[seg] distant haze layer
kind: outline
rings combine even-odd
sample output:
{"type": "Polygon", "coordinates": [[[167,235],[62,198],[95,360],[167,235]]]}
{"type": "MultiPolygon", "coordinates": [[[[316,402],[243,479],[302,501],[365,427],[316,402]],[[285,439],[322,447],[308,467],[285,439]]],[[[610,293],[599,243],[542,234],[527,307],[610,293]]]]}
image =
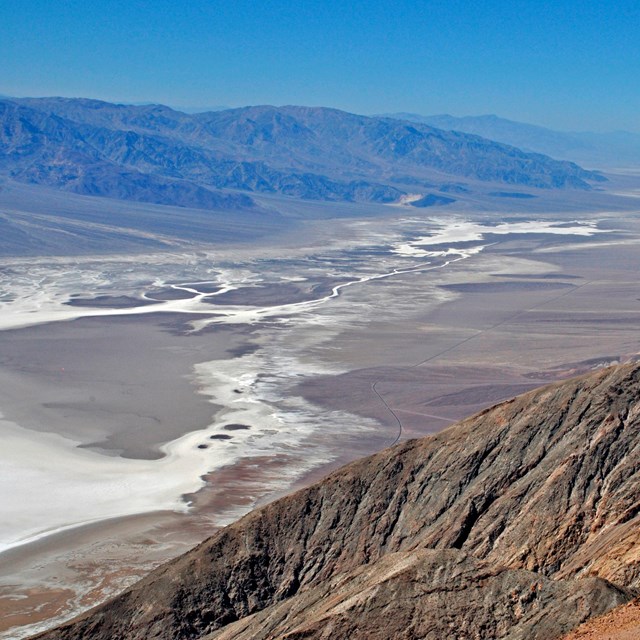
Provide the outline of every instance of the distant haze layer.
{"type": "Polygon", "coordinates": [[[450,131],[458,131],[481,136],[517,147],[526,151],[541,153],[557,158],[576,162],[588,167],[615,168],[640,167],[640,134],[626,131],[618,131],[606,133],[584,132],[566,132],[553,130],[539,126],[510,120],[493,115],[457,117],[446,115],[423,116],[411,113],[392,113],[389,117],[425,124],[450,131]]]}

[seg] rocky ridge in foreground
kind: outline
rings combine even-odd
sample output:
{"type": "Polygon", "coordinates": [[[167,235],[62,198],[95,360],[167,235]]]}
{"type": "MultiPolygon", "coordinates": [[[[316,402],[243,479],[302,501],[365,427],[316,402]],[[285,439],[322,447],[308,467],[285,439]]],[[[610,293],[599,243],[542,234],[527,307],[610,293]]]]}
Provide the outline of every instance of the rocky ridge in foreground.
{"type": "Polygon", "coordinates": [[[319,483],[251,513],[181,557],[161,567],[120,596],[69,623],[38,636],[41,640],[110,639],[351,638],[467,638],[558,638],[588,619],[631,600],[640,588],[640,382],[640,364],[628,364],[549,386],[497,405],[434,436],[404,443],[344,467],[319,483]]]}

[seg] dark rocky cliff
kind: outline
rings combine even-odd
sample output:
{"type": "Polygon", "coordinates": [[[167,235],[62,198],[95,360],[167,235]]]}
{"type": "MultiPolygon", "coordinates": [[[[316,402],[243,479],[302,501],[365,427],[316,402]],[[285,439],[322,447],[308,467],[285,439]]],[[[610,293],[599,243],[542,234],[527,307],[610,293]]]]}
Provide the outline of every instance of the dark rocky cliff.
{"type": "Polygon", "coordinates": [[[458,638],[556,638],[590,617],[631,599],[640,585],[640,364],[619,366],[538,390],[503,403],[429,438],[403,443],[345,467],[319,483],[251,513],[180,558],[164,566],[115,599],[64,626],[39,636],[42,640],[113,639],[244,638],[444,638],[455,630],[458,638]]]}

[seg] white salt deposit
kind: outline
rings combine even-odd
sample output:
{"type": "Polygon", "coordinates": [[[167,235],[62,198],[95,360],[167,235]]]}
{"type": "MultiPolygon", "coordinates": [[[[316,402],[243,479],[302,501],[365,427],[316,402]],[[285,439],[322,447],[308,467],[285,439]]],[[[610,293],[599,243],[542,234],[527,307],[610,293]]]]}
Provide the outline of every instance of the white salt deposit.
{"type": "MultiPolygon", "coordinates": [[[[377,423],[342,412],[322,411],[287,391],[307,376],[340,373],[317,358],[322,349],[330,349],[332,338],[347,325],[365,322],[380,311],[378,298],[367,301],[366,292],[356,295],[367,283],[437,269],[477,255],[487,244],[487,236],[537,233],[590,236],[600,232],[594,224],[575,223],[570,225],[533,221],[490,225],[467,221],[429,220],[430,234],[407,239],[406,224],[417,225],[419,221],[399,221],[404,230],[394,232],[397,240],[385,255],[378,252],[360,263],[338,253],[326,264],[311,264],[298,275],[283,266],[281,273],[265,274],[276,281],[302,282],[313,273],[346,280],[315,300],[270,306],[210,305],[206,299],[265,279],[259,266],[247,262],[222,268],[207,255],[184,265],[185,256],[157,257],[95,260],[78,266],[62,260],[11,262],[0,276],[0,330],[94,316],[140,315],[161,312],[205,315],[191,323],[196,330],[213,323],[258,324],[258,351],[232,359],[196,364],[193,378],[201,392],[223,407],[209,428],[187,434],[163,446],[164,458],[157,460],[136,460],[113,457],[77,447],[77,443],[55,434],[30,431],[0,417],[0,506],[0,551],[76,526],[109,518],[166,509],[181,510],[188,508],[180,496],[199,490],[204,474],[245,457],[283,454],[291,459],[291,473],[265,480],[275,490],[284,489],[302,473],[329,459],[336,453],[316,444],[311,451],[304,445],[316,433],[330,434],[336,424],[351,433],[375,428],[377,423]],[[161,301],[157,304],[124,309],[65,306],[70,294],[119,295],[125,292],[139,295],[151,286],[180,289],[192,294],[190,299],[161,301]],[[231,431],[221,430],[226,423],[247,424],[251,429],[231,431]],[[354,305],[340,296],[347,292],[360,301],[354,305]],[[215,294],[199,290],[204,284],[216,286],[215,294]],[[233,436],[230,440],[209,439],[223,433],[233,436]],[[472,243],[462,248],[450,245],[472,243]]],[[[238,517],[239,511],[220,515],[220,524],[238,517]]],[[[371,238],[381,243],[385,234],[369,233],[371,238]]]]}
{"type": "Polygon", "coordinates": [[[197,445],[205,440],[209,431],[192,432],[164,446],[165,457],[159,460],[137,460],[108,456],[77,447],[77,443],[55,434],[34,432],[0,418],[2,445],[0,449],[0,503],[3,509],[0,524],[0,552],[67,528],[104,519],[164,509],[183,510],[188,507],[179,496],[198,490],[203,484],[201,478],[211,467],[226,464],[225,450],[215,451],[198,449],[197,445]]]}
{"type": "MultiPolygon", "coordinates": [[[[471,249],[448,248],[444,251],[427,251],[421,247],[434,247],[443,245],[476,242],[482,242],[489,235],[528,234],[547,234],[573,236],[591,236],[597,233],[604,233],[597,226],[595,222],[574,222],[570,224],[544,221],[531,221],[502,223],[494,226],[470,221],[444,221],[432,220],[440,228],[432,233],[407,242],[398,243],[392,248],[393,253],[409,257],[427,257],[437,255],[452,255],[445,252],[454,252],[459,255],[467,255],[471,249]]],[[[476,248],[476,252],[483,249],[476,248]]]]}

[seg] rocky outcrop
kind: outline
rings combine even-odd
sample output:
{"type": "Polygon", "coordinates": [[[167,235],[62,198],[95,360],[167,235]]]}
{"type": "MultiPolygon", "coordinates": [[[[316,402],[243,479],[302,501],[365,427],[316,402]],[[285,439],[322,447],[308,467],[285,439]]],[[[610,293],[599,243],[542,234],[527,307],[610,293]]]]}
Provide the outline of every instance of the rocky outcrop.
{"type": "Polygon", "coordinates": [[[442,617],[467,629],[460,638],[556,637],[587,618],[627,600],[640,585],[640,497],[637,491],[640,469],[640,364],[616,367],[538,390],[502,403],[432,437],[405,442],[343,468],[321,482],[249,514],[182,557],[160,568],[119,597],[74,621],[39,637],[49,640],[199,638],[249,616],[257,616],[235,627],[245,634],[264,625],[276,637],[383,637],[442,638],[442,617]],[[414,635],[355,635],[354,628],[369,629],[366,618],[390,625],[415,618],[414,635]]]}
{"type": "Polygon", "coordinates": [[[626,600],[626,594],[600,579],[592,578],[576,581],[554,581],[524,570],[511,570],[478,560],[460,551],[449,549],[389,554],[374,563],[364,565],[351,572],[339,575],[261,612],[243,619],[209,636],[206,640],[243,640],[347,638],[351,640],[364,640],[470,638],[540,640],[556,637],[588,617],[599,614],[626,600]]]}

